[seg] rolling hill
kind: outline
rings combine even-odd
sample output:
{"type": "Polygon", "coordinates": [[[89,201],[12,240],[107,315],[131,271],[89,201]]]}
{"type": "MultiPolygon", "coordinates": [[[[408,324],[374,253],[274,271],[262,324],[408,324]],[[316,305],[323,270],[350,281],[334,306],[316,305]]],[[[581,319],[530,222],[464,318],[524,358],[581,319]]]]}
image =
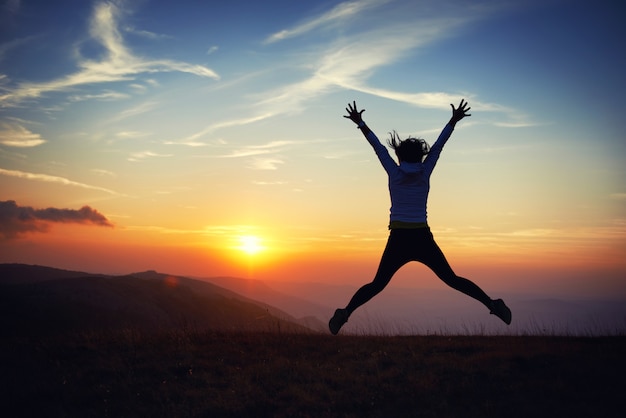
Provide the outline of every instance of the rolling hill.
{"type": "Polygon", "coordinates": [[[121,276],[109,276],[62,270],[47,267],[16,264],[1,264],[0,269],[0,324],[6,336],[25,335],[42,335],[136,328],[145,331],[164,331],[183,328],[246,331],[312,332],[311,328],[300,324],[299,320],[280,310],[207,282],[149,271],[121,276]]]}

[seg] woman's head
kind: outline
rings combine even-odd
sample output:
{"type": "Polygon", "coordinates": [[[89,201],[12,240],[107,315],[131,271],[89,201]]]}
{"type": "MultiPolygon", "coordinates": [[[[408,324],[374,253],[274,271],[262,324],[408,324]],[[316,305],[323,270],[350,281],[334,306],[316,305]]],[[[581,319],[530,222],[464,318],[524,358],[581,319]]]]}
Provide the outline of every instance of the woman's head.
{"type": "Polygon", "coordinates": [[[399,160],[410,163],[422,162],[425,155],[429,152],[430,148],[429,144],[423,139],[410,137],[402,141],[395,130],[390,133],[390,138],[388,141],[389,145],[394,149],[399,160]]]}

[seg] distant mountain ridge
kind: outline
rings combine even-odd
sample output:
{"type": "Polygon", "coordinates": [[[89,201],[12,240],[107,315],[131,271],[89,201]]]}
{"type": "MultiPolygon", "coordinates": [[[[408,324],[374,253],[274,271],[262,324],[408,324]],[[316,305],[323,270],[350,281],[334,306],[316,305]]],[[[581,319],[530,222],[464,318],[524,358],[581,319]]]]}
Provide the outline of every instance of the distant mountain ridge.
{"type": "Polygon", "coordinates": [[[0,264],[0,284],[20,284],[33,283],[61,279],[82,277],[93,276],[93,277],[102,275],[83,272],[65,270],[56,268],[38,265],[32,265],[13,263],[0,264]]]}
{"type": "MultiPolygon", "coordinates": [[[[308,325],[326,330],[326,324],[321,322],[317,317],[326,318],[334,312],[332,305],[326,306],[308,299],[306,292],[298,291],[284,291],[278,282],[273,282],[269,285],[262,281],[258,280],[233,277],[211,277],[200,279],[230,290],[248,298],[261,300],[270,305],[287,312],[303,321],[309,320],[308,325]]],[[[327,295],[315,295],[314,300],[320,300],[325,301],[327,295]]]]}
{"type": "MultiPolygon", "coordinates": [[[[343,306],[359,286],[347,284],[288,281],[264,281],[231,277],[213,277],[191,278],[147,271],[118,276],[71,271],[42,266],[19,264],[0,264],[0,335],[23,332],[29,328],[33,333],[65,332],[94,326],[98,329],[132,327],[144,329],[170,329],[189,327],[214,329],[297,330],[328,332],[326,322],[336,307],[343,306]]],[[[608,299],[576,298],[546,294],[496,293],[505,300],[514,313],[513,323],[507,327],[475,301],[442,285],[438,288],[407,288],[391,283],[384,291],[352,316],[342,332],[391,335],[402,334],[518,334],[605,335],[624,334],[626,327],[626,301],[619,295],[608,299]]]]}
{"type": "Polygon", "coordinates": [[[208,282],[149,271],[120,276],[111,276],[63,270],[49,267],[18,264],[0,264],[0,335],[37,335],[131,328],[152,331],[175,329],[182,327],[217,330],[256,331],[312,332],[311,328],[304,325],[297,319],[278,309],[208,282]]]}

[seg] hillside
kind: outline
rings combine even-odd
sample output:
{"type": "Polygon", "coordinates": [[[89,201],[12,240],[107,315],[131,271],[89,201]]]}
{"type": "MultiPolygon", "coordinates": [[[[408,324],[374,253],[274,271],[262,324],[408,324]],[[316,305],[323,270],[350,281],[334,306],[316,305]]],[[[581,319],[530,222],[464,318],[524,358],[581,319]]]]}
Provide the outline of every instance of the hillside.
{"type": "MultiPolygon", "coordinates": [[[[271,286],[260,280],[238,278],[236,277],[208,277],[201,280],[203,280],[230,290],[246,297],[262,301],[270,305],[278,308],[298,318],[301,318],[301,322],[313,328],[326,331],[328,325],[315,318],[329,318],[334,311],[334,308],[313,302],[307,298],[306,291],[301,297],[297,294],[302,294],[301,289],[288,292],[277,290],[276,283],[271,286]]],[[[324,297],[315,296],[313,300],[325,300],[324,297]]]]}
{"type": "Polygon", "coordinates": [[[100,275],[60,269],[37,265],[31,265],[12,263],[0,264],[0,284],[25,284],[42,282],[59,279],[64,279],[84,277],[88,276],[97,277],[105,277],[100,275]]]}
{"type": "Polygon", "coordinates": [[[201,281],[151,272],[136,273],[124,276],[107,276],[67,271],[39,266],[4,264],[0,267],[0,323],[4,336],[21,335],[52,335],[60,333],[92,332],[104,330],[137,329],[148,331],[162,331],[185,328],[219,330],[310,332],[309,328],[299,324],[298,320],[281,311],[261,302],[257,302],[215,285],[201,281]]]}

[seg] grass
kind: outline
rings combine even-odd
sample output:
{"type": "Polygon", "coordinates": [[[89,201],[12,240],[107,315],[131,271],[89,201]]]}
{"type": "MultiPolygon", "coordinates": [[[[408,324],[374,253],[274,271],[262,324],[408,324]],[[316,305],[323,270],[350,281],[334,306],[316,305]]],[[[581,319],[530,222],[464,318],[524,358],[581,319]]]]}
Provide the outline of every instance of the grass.
{"type": "Polygon", "coordinates": [[[4,416],[95,417],[388,417],[406,416],[427,417],[554,417],[623,416],[626,337],[460,336],[339,336],[269,332],[242,333],[189,330],[153,333],[125,330],[46,338],[10,338],[1,344],[2,383],[0,387],[4,416]]]}

